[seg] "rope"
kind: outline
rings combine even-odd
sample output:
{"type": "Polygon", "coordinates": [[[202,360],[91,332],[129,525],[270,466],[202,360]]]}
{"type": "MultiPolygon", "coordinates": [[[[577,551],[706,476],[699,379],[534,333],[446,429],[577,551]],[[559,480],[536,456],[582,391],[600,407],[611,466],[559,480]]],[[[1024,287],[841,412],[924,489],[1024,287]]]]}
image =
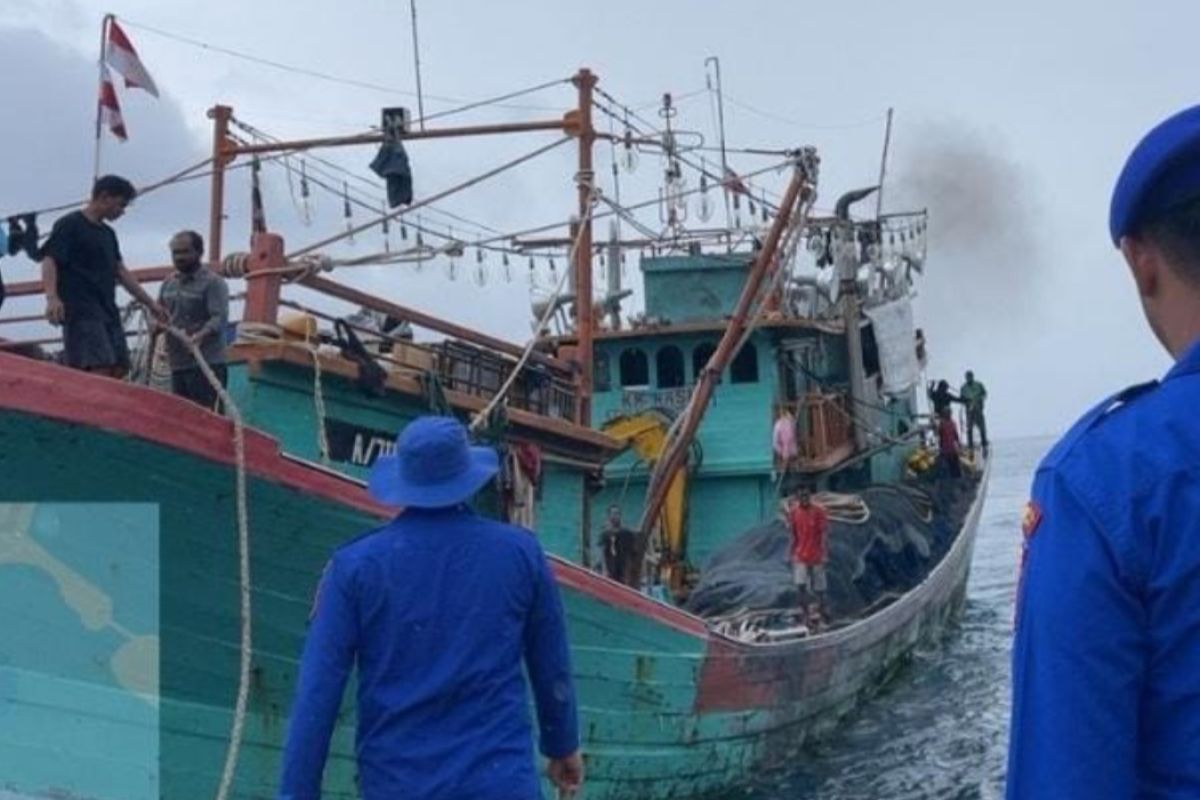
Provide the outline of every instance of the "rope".
{"type": "Polygon", "coordinates": [[[329,444],[326,429],[326,409],[323,395],[322,376],[322,370],[318,348],[310,345],[307,349],[311,356],[314,369],[314,405],[317,427],[317,442],[322,464],[328,466],[330,462],[329,444]]]}
{"type": "Polygon", "coordinates": [[[238,535],[240,616],[241,620],[239,682],[228,747],[221,780],[216,796],[217,800],[227,800],[236,770],[242,742],[247,710],[251,667],[252,641],[251,574],[250,570],[244,423],[240,412],[205,360],[199,348],[183,330],[169,326],[164,330],[188,348],[200,369],[220,399],[226,415],[231,419],[234,429],[234,445],[236,468],[236,506],[238,535]]]}
{"type": "MultiPolygon", "coordinates": [[[[418,97],[414,92],[354,79],[336,76],[314,70],[265,59],[235,50],[211,44],[134,21],[122,16],[120,20],[130,27],[152,33],[177,42],[275,69],[343,85],[372,90],[388,94],[418,97]]],[[[505,95],[505,99],[535,92],[571,80],[561,79],[505,95]]],[[[446,103],[463,103],[462,99],[425,93],[424,98],[446,103]]],[[[533,106],[510,105],[505,106],[495,103],[499,107],[521,110],[559,110],[533,106]]],[[[471,102],[468,107],[475,107],[482,104],[493,103],[493,100],[471,102]]],[[[443,116],[463,109],[453,109],[433,116],[443,116]]]]}
{"type": "MultiPolygon", "coordinates": [[[[577,227],[576,234],[567,256],[568,266],[564,269],[554,290],[547,303],[546,307],[520,357],[503,384],[481,411],[477,413],[470,423],[469,432],[476,433],[497,406],[503,401],[530,358],[542,332],[558,309],[558,300],[569,277],[584,233],[591,224],[595,198],[597,193],[593,186],[589,191],[585,204],[588,214],[577,227]]],[[[576,299],[576,316],[578,324],[592,324],[592,320],[580,320],[578,312],[578,299],[576,299]]],[[[580,183],[587,180],[586,176],[579,175],[580,183]]]]}
{"type": "MultiPolygon", "coordinates": [[[[386,203],[386,198],[379,192],[379,182],[355,172],[309,151],[303,157],[295,156],[304,165],[311,168],[306,177],[308,183],[324,189],[339,198],[348,198],[353,203],[373,213],[386,203]],[[368,194],[365,190],[357,188],[347,191],[345,187],[337,189],[312,175],[322,175],[336,182],[348,178],[372,191],[368,194]],[[312,166],[314,162],[327,168],[312,166]],[[333,172],[337,173],[343,177],[334,176],[333,172]]],[[[475,236],[502,233],[491,227],[436,206],[428,206],[428,211],[467,225],[477,230],[475,236]]],[[[231,123],[255,139],[266,142],[281,143],[281,139],[237,118],[232,118],[231,123]]],[[[281,161],[287,171],[290,185],[294,168],[287,167],[289,155],[281,161]]],[[[433,235],[444,235],[409,222],[413,227],[433,235]]]]}
{"type": "MultiPolygon", "coordinates": [[[[303,343],[312,360],[314,378],[313,397],[317,436],[317,447],[321,463],[328,466],[331,460],[328,438],[326,428],[327,411],[323,391],[323,373],[320,358],[319,347],[313,344],[306,338],[303,343]]],[[[264,323],[243,323],[238,324],[238,339],[247,343],[262,342],[277,342],[281,340],[282,329],[278,326],[264,323]]]]}
{"type": "Polygon", "coordinates": [[[391,221],[485,181],[571,141],[573,137],[565,136],[551,143],[501,165],[480,175],[421,200],[397,211],[382,215],[374,219],[289,254],[289,259],[313,252],[329,245],[363,232],[383,223],[384,220],[391,221]]]}
{"type": "MultiPolygon", "coordinates": [[[[184,180],[190,174],[212,163],[212,158],[210,157],[164,179],[137,189],[138,196],[142,197],[168,185],[184,180]]],[[[79,207],[84,200],[77,200],[50,207],[15,213],[0,215],[0,219],[6,219],[10,217],[32,215],[39,216],[72,209],[79,207]]],[[[204,176],[191,176],[195,178],[204,176]]]]}

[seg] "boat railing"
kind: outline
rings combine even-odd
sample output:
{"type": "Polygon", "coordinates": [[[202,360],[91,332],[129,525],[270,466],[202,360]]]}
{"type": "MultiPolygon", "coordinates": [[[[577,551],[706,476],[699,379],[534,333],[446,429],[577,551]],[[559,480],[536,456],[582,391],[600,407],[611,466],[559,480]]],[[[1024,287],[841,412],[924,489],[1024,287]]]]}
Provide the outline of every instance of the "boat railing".
{"type": "MultiPolygon", "coordinates": [[[[436,378],[446,389],[486,399],[494,395],[517,367],[522,350],[518,345],[390,301],[313,273],[308,265],[286,262],[281,238],[272,234],[255,234],[250,254],[230,256],[214,268],[229,280],[245,280],[245,291],[232,297],[245,303],[240,317],[245,329],[255,329],[259,342],[265,330],[283,341],[298,341],[302,346],[316,347],[331,336],[292,336],[281,326],[280,309],[291,309],[326,322],[347,319],[330,308],[324,312],[295,301],[295,290],[315,292],[332,301],[351,304],[350,312],[365,309],[443,337],[440,341],[419,342],[347,323],[368,345],[369,354],[386,370],[436,378]]],[[[579,414],[579,373],[568,361],[534,351],[510,391],[507,402],[513,407],[543,416],[575,421],[579,414]]],[[[44,348],[62,344],[58,330],[47,336],[37,323],[45,321],[40,313],[0,317],[0,350],[47,358],[44,348]]],[[[148,339],[147,324],[135,313],[125,313],[124,324],[136,359],[148,339]]],[[[134,270],[135,277],[145,285],[160,282],[175,271],[170,266],[134,270]]],[[[10,285],[8,297],[34,297],[43,294],[40,280],[10,285]]]]}

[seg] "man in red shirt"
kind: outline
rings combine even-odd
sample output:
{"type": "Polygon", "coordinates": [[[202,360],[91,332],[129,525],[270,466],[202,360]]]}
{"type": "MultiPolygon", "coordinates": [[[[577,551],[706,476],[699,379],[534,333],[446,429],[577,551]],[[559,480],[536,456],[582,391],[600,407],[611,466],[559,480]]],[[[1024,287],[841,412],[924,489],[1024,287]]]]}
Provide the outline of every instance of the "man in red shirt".
{"type": "Polygon", "coordinates": [[[961,477],[960,448],[960,441],[957,427],[954,422],[949,408],[945,408],[940,412],[936,430],[938,438],[940,458],[942,462],[944,473],[950,477],[955,478],[961,477]]]}
{"type": "Polygon", "coordinates": [[[794,499],[789,505],[789,520],[792,536],[791,560],[794,580],[800,593],[805,622],[810,628],[814,628],[824,618],[824,597],[827,586],[825,566],[827,551],[828,516],[822,507],[811,502],[811,490],[802,486],[797,492],[794,499]]]}

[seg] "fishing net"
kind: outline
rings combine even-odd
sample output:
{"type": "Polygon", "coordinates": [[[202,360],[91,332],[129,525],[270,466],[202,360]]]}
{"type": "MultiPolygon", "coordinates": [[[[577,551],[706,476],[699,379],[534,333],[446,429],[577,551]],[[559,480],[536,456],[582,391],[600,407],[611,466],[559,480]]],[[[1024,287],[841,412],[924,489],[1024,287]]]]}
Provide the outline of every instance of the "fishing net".
{"type": "MultiPolygon", "coordinates": [[[[828,538],[826,606],[830,617],[836,621],[861,616],[916,586],[946,553],[964,520],[977,486],[977,478],[967,477],[960,480],[924,482],[919,490],[911,486],[873,486],[859,493],[870,513],[859,525],[831,519],[828,538]]],[[[793,582],[790,561],[791,535],[788,525],[781,517],[748,530],[715,552],[708,560],[685,606],[691,612],[710,618],[745,612],[796,608],[800,598],[793,582]]]]}

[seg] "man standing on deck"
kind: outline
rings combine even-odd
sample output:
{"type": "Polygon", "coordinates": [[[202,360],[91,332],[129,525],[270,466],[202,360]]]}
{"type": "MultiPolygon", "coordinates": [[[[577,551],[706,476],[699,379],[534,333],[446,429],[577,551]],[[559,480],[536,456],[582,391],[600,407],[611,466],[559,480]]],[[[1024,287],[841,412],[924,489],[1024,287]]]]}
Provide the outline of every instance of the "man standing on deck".
{"type": "Polygon", "coordinates": [[[960,456],[960,441],[958,428],[953,420],[951,411],[949,407],[944,407],[939,415],[936,428],[942,474],[952,478],[958,478],[962,475],[960,456]]]}
{"type": "Polygon", "coordinates": [[[450,417],[422,417],[409,424],[398,438],[395,454],[377,459],[369,480],[370,493],[381,503],[406,509],[391,522],[341,546],[327,564],[313,603],[283,758],[280,800],[316,800],[343,691],[352,666],[357,665],[357,753],[359,789],[364,800],[437,798],[441,800],[527,800],[540,797],[523,664],[527,670],[537,711],[541,751],[549,760],[548,777],[564,794],[573,794],[583,782],[577,715],[563,612],[555,580],[536,538],[523,529],[480,518],[465,503],[494,478],[499,462],[493,449],[469,446],[466,429],[450,417]]]}
{"type": "MultiPolygon", "coordinates": [[[[169,316],[169,324],[187,334],[222,387],[226,386],[227,376],[225,360],[225,327],[228,316],[228,290],[224,279],[210,271],[201,261],[204,249],[203,237],[195,231],[186,230],[178,233],[170,240],[171,259],[177,272],[165,280],[160,290],[160,302],[169,316]]],[[[190,349],[173,335],[164,333],[171,370],[172,392],[210,410],[215,407],[219,395],[197,363],[190,349]]]]}
{"type": "Polygon", "coordinates": [[[794,581],[798,590],[806,624],[815,629],[824,619],[826,610],[824,600],[827,587],[826,567],[828,524],[828,515],[822,507],[812,502],[810,489],[802,486],[796,493],[794,502],[790,504],[788,516],[792,535],[791,560],[794,581]]]}
{"type": "Polygon", "coordinates": [[[1110,235],[1130,269],[1149,327],[1176,362],[1163,379],[1120,391],[1088,413],[1054,446],[1038,468],[1024,519],[1023,573],[1018,587],[1007,796],[1012,800],[1063,798],[1168,800],[1200,797],[1200,454],[1200,236],[1200,107],[1189,108],[1159,124],[1134,148],[1115,186],[1110,211],[1110,235]]]}
{"type": "Polygon", "coordinates": [[[600,536],[606,573],[609,578],[630,586],[636,586],[638,582],[637,570],[639,566],[635,557],[636,547],[636,534],[623,525],[620,505],[613,504],[609,506],[605,527],[600,536]]]}
{"type": "Polygon", "coordinates": [[[954,402],[962,402],[960,398],[955,396],[951,393],[949,382],[943,379],[937,382],[936,385],[931,382],[927,388],[927,392],[930,400],[935,418],[939,418],[944,410],[949,410],[954,402]]]}
{"type": "Polygon", "coordinates": [[[986,389],[983,384],[975,380],[973,372],[968,370],[965,374],[965,381],[960,390],[959,396],[966,409],[967,442],[969,449],[974,450],[974,428],[979,427],[981,445],[985,456],[989,449],[984,411],[984,405],[987,395],[986,389]]]}
{"type": "Polygon", "coordinates": [[[90,201],[81,210],[69,213],[56,222],[43,250],[42,272],[43,288],[46,298],[46,317],[53,324],[63,326],[64,362],[67,366],[123,379],[129,368],[129,354],[115,294],[117,282],[161,320],[164,313],[124,265],[115,232],[106,223],[120,218],[136,196],[136,190],[126,179],[113,175],[108,175],[95,180],[90,201]]]}

